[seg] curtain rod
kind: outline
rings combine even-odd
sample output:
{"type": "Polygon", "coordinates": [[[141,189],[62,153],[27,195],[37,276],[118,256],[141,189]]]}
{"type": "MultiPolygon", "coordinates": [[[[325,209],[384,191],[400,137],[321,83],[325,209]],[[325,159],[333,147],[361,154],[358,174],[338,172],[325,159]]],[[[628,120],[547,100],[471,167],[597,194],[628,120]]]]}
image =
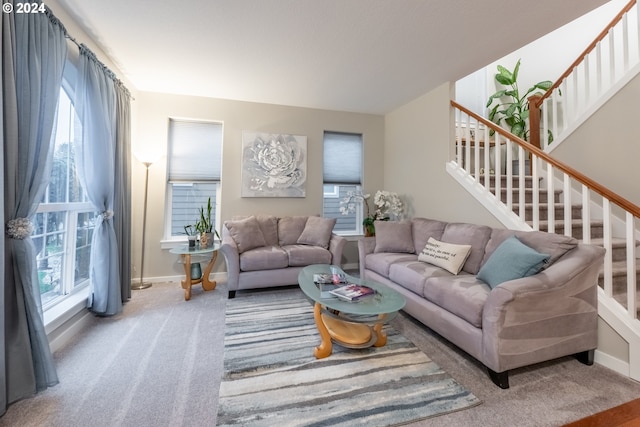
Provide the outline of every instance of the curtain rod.
{"type": "Polygon", "coordinates": [[[62,28],[65,37],[72,42],[81,50],[87,51],[98,64],[107,71],[107,73],[114,82],[116,84],[123,88],[125,92],[131,100],[135,101],[135,98],[132,96],[130,91],[111,69],[98,59],[94,52],[83,43],[79,43],[76,39],[69,34],[66,28],[62,23],[53,13],[48,6],[45,5],[45,9],[47,14],[51,20],[62,28]]]}

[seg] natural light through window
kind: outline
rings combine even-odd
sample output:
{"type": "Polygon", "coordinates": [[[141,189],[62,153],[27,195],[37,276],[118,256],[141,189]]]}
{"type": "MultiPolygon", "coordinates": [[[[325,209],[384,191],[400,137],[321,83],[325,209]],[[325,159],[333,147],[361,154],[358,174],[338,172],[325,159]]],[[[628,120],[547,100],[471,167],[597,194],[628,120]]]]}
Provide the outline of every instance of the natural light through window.
{"type": "Polygon", "coordinates": [[[75,159],[73,143],[74,133],[80,129],[78,120],[70,98],[65,90],[61,88],[57,120],[52,138],[53,147],[53,157],[49,182],[34,219],[34,231],[32,237],[37,255],[38,281],[44,309],[58,302],[64,297],[88,285],[89,279],[90,249],[96,214],[87,200],[78,180],[75,167],[75,159]]]}

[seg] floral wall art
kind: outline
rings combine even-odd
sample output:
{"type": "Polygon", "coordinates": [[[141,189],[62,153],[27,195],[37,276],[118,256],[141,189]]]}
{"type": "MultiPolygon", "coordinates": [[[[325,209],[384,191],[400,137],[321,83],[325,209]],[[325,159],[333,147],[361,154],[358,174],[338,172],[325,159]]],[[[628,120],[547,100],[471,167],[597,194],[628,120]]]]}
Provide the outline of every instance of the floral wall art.
{"type": "Polygon", "coordinates": [[[307,137],[303,136],[284,134],[273,134],[244,131],[242,139],[242,197],[305,197],[305,191],[307,168],[307,137]]]}

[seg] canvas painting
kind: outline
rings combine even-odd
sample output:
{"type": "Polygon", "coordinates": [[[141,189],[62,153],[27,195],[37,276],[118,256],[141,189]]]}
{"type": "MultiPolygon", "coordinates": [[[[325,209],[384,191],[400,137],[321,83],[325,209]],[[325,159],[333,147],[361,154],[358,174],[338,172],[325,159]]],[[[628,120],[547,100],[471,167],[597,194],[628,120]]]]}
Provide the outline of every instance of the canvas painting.
{"type": "Polygon", "coordinates": [[[287,134],[273,134],[244,131],[242,141],[242,197],[305,197],[307,166],[307,137],[287,134]]]}

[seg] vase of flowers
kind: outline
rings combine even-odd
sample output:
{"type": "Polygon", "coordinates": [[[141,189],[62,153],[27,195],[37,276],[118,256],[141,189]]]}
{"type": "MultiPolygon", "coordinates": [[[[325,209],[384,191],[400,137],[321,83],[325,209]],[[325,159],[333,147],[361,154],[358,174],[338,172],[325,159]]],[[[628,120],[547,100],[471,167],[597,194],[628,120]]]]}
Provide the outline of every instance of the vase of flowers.
{"type": "Polygon", "coordinates": [[[375,228],[374,221],[379,220],[386,221],[400,219],[403,211],[403,204],[397,193],[383,190],[379,190],[374,194],[373,201],[374,210],[372,214],[369,204],[370,194],[364,194],[360,191],[348,192],[346,197],[340,202],[340,211],[344,216],[355,212],[357,204],[360,203],[364,204],[365,214],[362,223],[365,237],[375,236],[375,228]]]}

